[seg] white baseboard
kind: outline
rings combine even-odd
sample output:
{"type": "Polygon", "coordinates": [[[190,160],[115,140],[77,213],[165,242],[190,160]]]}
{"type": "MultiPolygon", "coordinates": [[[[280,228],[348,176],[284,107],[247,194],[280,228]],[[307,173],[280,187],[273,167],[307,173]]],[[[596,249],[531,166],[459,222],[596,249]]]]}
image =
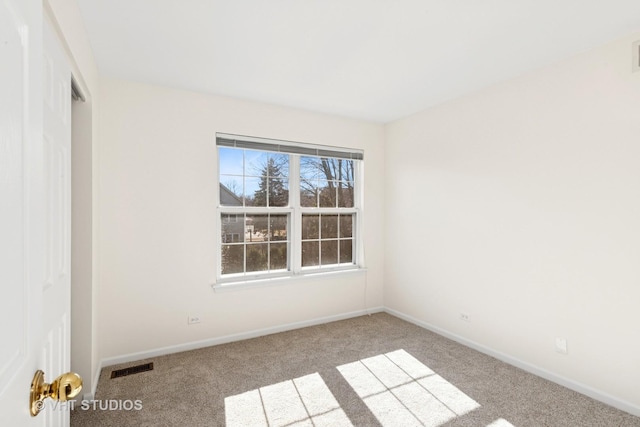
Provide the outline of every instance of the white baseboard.
{"type": "Polygon", "coordinates": [[[558,384],[611,406],[629,413],[640,417],[640,406],[639,406],[583,384],[559,375],[506,354],[495,350],[473,341],[423,321],[390,308],[384,307],[385,312],[452,340],[528,372],[558,384]]]}
{"type": "MultiPolygon", "coordinates": [[[[100,368],[118,364],[124,363],[181,352],[222,344],[249,339],[272,334],[332,322],[384,311],[384,307],[377,307],[364,310],[360,310],[351,312],[282,325],[236,334],[170,346],[103,359],[100,363],[100,368]]],[[[97,377],[95,381],[95,386],[97,386],[97,377]]],[[[101,368],[96,375],[99,376],[101,368]]],[[[95,396],[95,387],[93,393],[95,396]]]]}
{"type": "Polygon", "coordinates": [[[384,312],[419,326],[516,367],[580,393],[636,416],[640,416],[640,406],[634,404],[534,365],[488,347],[393,309],[385,307],[376,307],[369,309],[356,311],[261,329],[247,332],[165,347],[108,358],[101,360],[92,385],[91,393],[83,396],[84,400],[91,400],[95,396],[100,374],[103,367],[145,359],[222,344],[249,339],[272,334],[351,318],[373,313],[384,312]]]}

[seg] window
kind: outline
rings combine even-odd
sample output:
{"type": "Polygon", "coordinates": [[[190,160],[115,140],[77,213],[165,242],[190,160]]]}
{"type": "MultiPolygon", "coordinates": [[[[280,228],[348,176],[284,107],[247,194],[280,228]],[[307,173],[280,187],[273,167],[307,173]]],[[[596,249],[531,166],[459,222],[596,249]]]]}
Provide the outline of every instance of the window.
{"type": "Polygon", "coordinates": [[[222,134],[217,134],[219,193],[218,221],[219,225],[218,241],[220,253],[217,280],[222,283],[336,270],[351,269],[358,267],[358,222],[361,218],[359,169],[363,156],[362,151],[222,134]]]}

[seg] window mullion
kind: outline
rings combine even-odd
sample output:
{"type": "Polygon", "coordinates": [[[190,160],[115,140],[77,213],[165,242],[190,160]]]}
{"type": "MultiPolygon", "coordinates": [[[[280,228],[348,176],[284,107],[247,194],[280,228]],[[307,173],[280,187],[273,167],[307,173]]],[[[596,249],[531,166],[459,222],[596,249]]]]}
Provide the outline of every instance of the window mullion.
{"type": "Polygon", "coordinates": [[[308,207],[304,208],[299,208],[303,214],[357,214],[359,209],[355,208],[319,208],[313,207],[311,208],[308,207]]]}
{"type": "Polygon", "coordinates": [[[355,187],[354,202],[354,206],[358,208],[355,214],[355,226],[353,232],[353,244],[352,248],[353,254],[353,260],[356,265],[361,268],[366,267],[365,253],[364,248],[364,234],[363,215],[362,213],[364,209],[364,166],[363,162],[354,162],[354,179],[357,184],[355,187]]]}
{"type": "Polygon", "coordinates": [[[219,208],[218,207],[220,214],[242,214],[246,213],[250,215],[267,214],[286,214],[291,211],[291,207],[242,207],[224,206],[219,208]]]}
{"type": "Polygon", "coordinates": [[[289,195],[289,203],[292,208],[291,227],[292,235],[290,239],[290,263],[292,274],[299,274],[301,270],[302,254],[301,256],[302,224],[302,215],[300,205],[300,156],[292,154],[290,157],[290,165],[289,184],[290,188],[289,195]]]}

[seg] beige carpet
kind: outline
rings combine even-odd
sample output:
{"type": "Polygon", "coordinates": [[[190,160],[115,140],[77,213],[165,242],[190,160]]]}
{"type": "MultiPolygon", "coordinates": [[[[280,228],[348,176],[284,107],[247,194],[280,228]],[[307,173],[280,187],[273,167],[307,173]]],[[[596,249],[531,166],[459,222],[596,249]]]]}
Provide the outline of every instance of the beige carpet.
{"type": "Polygon", "coordinates": [[[71,427],[216,426],[242,427],[247,426],[381,426],[388,427],[425,426],[523,427],[640,426],[640,419],[560,386],[537,377],[387,314],[381,313],[338,322],[106,368],[101,375],[96,396],[106,410],[76,407],[71,416],[71,427]],[[109,379],[111,370],[153,361],[155,370],[115,379],[109,379]]]}

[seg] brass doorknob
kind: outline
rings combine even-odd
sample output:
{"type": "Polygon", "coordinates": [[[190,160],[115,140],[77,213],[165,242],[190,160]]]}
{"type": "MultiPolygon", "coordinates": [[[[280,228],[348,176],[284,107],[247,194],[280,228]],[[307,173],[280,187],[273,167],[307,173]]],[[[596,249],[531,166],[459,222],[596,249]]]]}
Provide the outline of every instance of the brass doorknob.
{"type": "Polygon", "coordinates": [[[62,401],[66,401],[75,397],[80,393],[83,383],[82,379],[78,374],[71,372],[66,373],[59,376],[50,384],[45,383],[44,378],[44,371],[38,370],[35,374],[31,385],[30,400],[30,412],[32,416],[36,416],[44,408],[44,400],[49,397],[55,400],[62,401]]]}

